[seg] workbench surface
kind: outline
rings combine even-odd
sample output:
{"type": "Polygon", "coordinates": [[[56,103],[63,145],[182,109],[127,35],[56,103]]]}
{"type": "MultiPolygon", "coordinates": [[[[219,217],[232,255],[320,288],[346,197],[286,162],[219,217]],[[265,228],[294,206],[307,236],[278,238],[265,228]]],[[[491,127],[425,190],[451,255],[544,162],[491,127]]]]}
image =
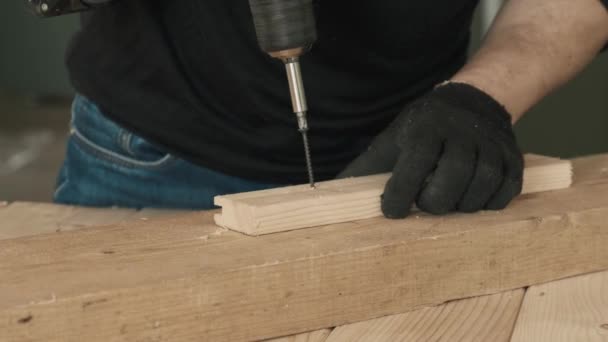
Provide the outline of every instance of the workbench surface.
{"type": "MultiPolygon", "coordinates": [[[[276,339],[271,341],[331,342],[342,341],[523,341],[608,341],[608,271],[601,271],[517,289],[512,289],[498,293],[451,301],[440,305],[423,307],[407,312],[276,339]]],[[[123,227],[131,223],[139,223],[183,215],[179,212],[146,209],[139,211],[123,209],[100,209],[65,206],[43,203],[17,203],[0,203],[0,242],[15,241],[15,248],[26,248],[21,245],[39,236],[62,234],[71,231],[88,230],[95,226],[123,227]]],[[[574,187],[585,186],[592,189],[594,184],[608,184],[608,154],[574,160],[574,187]]],[[[181,341],[178,335],[145,333],[137,338],[142,341],[181,341]]],[[[6,337],[0,328],[0,341],[21,341],[40,340],[27,334],[11,333],[6,337]]],[[[18,324],[37,324],[37,318],[30,313],[18,318],[18,324]]],[[[49,298],[37,299],[36,305],[52,304],[61,299],[53,293],[49,298]]],[[[0,290],[6,280],[2,274],[9,265],[0,261],[0,290]]],[[[0,311],[10,308],[10,299],[0,296],[0,311]]],[[[97,305],[95,299],[82,305],[82,312],[97,305]]],[[[153,321],[150,330],[162,330],[163,322],[153,321]]],[[[120,332],[129,336],[129,322],[124,322],[120,332]]],[[[77,340],[73,335],[65,334],[67,340],[77,340]]],[[[13,317],[9,315],[5,317],[0,312],[0,320],[13,317]]],[[[118,336],[111,340],[120,341],[126,340],[118,336]]],[[[202,238],[212,239],[213,233],[202,238]]],[[[105,254],[115,253],[106,249],[105,254]]],[[[27,254],[27,258],[37,257],[27,254]]],[[[46,257],[41,253],[38,258],[46,257]]],[[[87,328],[80,326],[79,331],[87,328]]]]}

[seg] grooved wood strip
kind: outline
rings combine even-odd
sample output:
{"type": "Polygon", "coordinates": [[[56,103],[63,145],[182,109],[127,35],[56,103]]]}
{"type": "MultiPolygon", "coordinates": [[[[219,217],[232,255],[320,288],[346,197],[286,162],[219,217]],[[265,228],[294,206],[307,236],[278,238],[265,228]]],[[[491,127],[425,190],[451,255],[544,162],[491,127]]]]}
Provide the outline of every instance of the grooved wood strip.
{"type": "Polygon", "coordinates": [[[527,291],[521,311],[515,327],[512,342],[569,342],[573,341],[600,342],[608,341],[608,272],[601,272],[557,281],[531,287],[527,291]]]}
{"type": "Polygon", "coordinates": [[[419,341],[424,342],[479,341],[508,342],[510,338],[524,294],[523,288],[493,295],[470,298],[451,302],[434,307],[425,308],[405,313],[352,324],[335,328],[326,342],[402,342],[419,341]]]}
{"type": "MultiPolygon", "coordinates": [[[[390,174],[369,176],[320,182],[314,190],[307,185],[302,185],[215,197],[215,204],[222,207],[222,213],[215,216],[215,221],[218,225],[253,236],[337,223],[359,220],[382,216],[380,205],[380,198],[390,174]]],[[[523,189],[523,194],[567,188],[572,183],[572,167],[570,161],[533,155],[527,155],[523,189]]]]}

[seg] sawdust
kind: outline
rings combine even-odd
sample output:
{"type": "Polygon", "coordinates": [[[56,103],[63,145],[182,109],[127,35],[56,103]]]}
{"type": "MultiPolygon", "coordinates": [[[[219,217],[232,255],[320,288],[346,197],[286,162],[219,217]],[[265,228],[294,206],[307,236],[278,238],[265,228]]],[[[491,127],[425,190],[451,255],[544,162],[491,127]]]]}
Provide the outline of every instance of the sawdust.
{"type": "Polygon", "coordinates": [[[218,227],[215,231],[206,235],[199,236],[197,239],[202,241],[205,242],[209,240],[210,238],[215,237],[221,236],[224,233],[228,231],[229,231],[229,229],[221,227],[218,227]]]}
{"type": "Polygon", "coordinates": [[[30,300],[29,305],[47,305],[55,303],[57,299],[55,293],[52,293],[50,299],[37,301],[31,301],[30,300]]]}

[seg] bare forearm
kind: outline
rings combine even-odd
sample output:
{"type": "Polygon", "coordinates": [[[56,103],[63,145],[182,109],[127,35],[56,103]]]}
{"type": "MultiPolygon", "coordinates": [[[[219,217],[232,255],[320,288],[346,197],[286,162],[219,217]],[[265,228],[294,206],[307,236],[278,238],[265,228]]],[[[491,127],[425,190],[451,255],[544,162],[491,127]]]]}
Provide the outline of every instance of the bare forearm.
{"type": "Polygon", "coordinates": [[[516,121],[531,107],[551,91],[560,86],[572,78],[592,60],[608,40],[608,12],[598,0],[509,0],[499,15],[479,51],[464,68],[453,77],[452,81],[467,83],[473,85],[489,94],[506,107],[516,121]]]}

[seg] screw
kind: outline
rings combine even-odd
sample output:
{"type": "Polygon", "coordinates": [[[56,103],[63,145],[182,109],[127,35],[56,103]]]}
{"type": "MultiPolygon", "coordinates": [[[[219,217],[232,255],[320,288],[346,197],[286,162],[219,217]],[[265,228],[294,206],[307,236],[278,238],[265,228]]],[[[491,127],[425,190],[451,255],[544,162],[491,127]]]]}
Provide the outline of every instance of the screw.
{"type": "Polygon", "coordinates": [[[49,4],[43,3],[42,2],[41,7],[42,12],[47,12],[49,8],[48,5],[49,4]]]}

